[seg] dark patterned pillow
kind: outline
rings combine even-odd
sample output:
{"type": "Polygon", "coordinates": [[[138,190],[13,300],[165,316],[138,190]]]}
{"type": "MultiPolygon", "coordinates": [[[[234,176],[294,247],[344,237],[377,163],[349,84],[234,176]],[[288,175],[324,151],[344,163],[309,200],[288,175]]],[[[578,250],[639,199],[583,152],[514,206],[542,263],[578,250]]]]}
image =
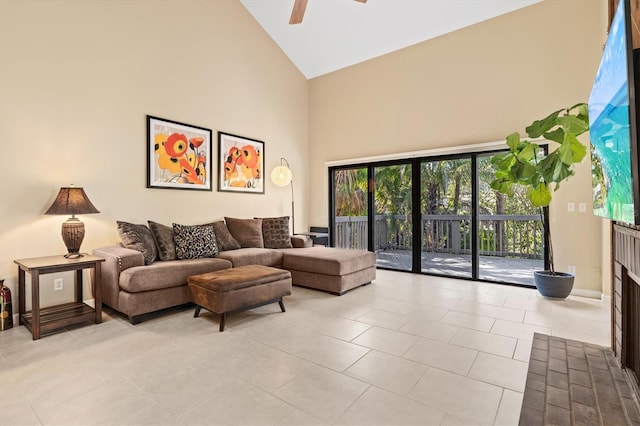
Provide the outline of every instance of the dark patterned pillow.
{"type": "Polygon", "coordinates": [[[173,227],[176,256],[179,260],[185,259],[212,258],[218,256],[218,248],[212,225],[197,225],[191,226],[175,224],[174,222],[173,227]]]}
{"type": "Polygon", "coordinates": [[[157,251],[155,242],[151,232],[147,226],[139,224],[134,224],[117,220],[117,231],[122,242],[125,247],[134,250],[140,251],[143,255],[145,264],[149,264],[156,260],[157,256],[157,251]]]}
{"type": "Polygon", "coordinates": [[[289,219],[288,215],[283,217],[262,218],[262,230],[265,248],[279,249],[282,248],[292,248],[291,238],[289,226],[289,219]]]}
{"type": "Polygon", "coordinates": [[[148,224],[156,244],[159,259],[164,261],[169,260],[177,260],[175,247],[173,227],[165,225],[152,221],[148,221],[148,224]]]}
{"type": "Polygon", "coordinates": [[[263,248],[264,244],[262,232],[262,219],[244,219],[225,217],[226,224],[230,232],[240,245],[243,248],[251,247],[256,248],[263,248]]]}
{"type": "Polygon", "coordinates": [[[233,236],[228,229],[227,225],[223,221],[219,221],[211,224],[213,226],[214,232],[218,246],[220,251],[226,251],[231,250],[240,249],[241,247],[237,240],[233,236]]]}

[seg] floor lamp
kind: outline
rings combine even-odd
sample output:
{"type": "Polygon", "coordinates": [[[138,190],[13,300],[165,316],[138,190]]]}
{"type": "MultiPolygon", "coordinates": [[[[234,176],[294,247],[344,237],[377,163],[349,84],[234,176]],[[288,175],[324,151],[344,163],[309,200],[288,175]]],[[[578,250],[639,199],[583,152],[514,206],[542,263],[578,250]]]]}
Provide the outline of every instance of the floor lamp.
{"type": "Polygon", "coordinates": [[[290,184],[291,186],[291,198],[292,212],[291,216],[292,220],[292,234],[295,234],[295,221],[294,216],[295,212],[294,205],[294,190],[293,186],[292,173],[288,161],[284,158],[280,158],[280,165],[274,168],[271,173],[271,179],[274,184],[279,187],[284,187],[290,184]]]}

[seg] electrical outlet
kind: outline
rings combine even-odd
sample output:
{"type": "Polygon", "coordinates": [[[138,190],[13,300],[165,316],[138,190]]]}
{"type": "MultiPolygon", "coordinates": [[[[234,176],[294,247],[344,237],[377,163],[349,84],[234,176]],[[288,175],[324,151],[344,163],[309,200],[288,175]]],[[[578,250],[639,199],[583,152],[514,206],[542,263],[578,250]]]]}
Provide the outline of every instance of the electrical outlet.
{"type": "Polygon", "coordinates": [[[64,284],[64,280],[61,278],[59,278],[54,280],[54,290],[58,291],[59,290],[63,290],[64,284]]]}
{"type": "Polygon", "coordinates": [[[573,265],[569,265],[568,267],[568,271],[566,271],[570,274],[575,275],[576,273],[576,267],[573,265]]]}
{"type": "Polygon", "coordinates": [[[587,211],[587,207],[586,203],[579,203],[579,212],[581,213],[585,213],[587,211]]]}
{"type": "Polygon", "coordinates": [[[567,206],[568,210],[568,212],[574,212],[575,210],[575,203],[573,202],[569,202],[567,206]]]}

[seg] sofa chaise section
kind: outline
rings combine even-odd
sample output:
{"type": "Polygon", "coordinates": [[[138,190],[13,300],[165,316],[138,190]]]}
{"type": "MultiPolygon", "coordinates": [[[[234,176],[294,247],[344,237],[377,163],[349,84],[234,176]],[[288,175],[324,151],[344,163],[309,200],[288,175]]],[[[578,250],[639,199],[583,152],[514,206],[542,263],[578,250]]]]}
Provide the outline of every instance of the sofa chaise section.
{"type": "Polygon", "coordinates": [[[374,252],[340,248],[309,247],[296,249],[282,249],[284,255],[282,267],[290,272],[292,277],[292,283],[296,285],[326,291],[330,293],[340,295],[356,287],[370,283],[376,276],[376,261],[374,252]]]}

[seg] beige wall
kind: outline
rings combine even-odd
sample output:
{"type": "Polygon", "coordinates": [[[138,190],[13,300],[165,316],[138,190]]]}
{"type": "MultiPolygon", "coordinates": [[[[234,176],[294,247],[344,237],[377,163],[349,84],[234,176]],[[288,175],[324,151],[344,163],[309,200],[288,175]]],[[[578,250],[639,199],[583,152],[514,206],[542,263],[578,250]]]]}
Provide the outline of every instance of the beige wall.
{"type": "MultiPolygon", "coordinates": [[[[533,119],[540,118],[556,109],[587,101],[605,38],[606,5],[599,0],[547,0],[541,3],[491,20],[310,81],[310,126],[309,131],[310,185],[315,195],[311,199],[309,223],[321,225],[327,223],[327,161],[406,152],[500,140],[513,131],[522,131],[533,119]]],[[[567,265],[575,265],[577,273],[576,287],[584,290],[601,291],[601,253],[600,219],[592,217],[589,166],[586,161],[578,170],[578,175],[558,192],[552,210],[557,269],[566,269],[567,265]],[[587,213],[566,213],[568,201],[589,205],[587,213]]]]}
{"type": "MultiPolygon", "coordinates": [[[[82,216],[86,226],[85,251],[118,241],[115,220],[145,223],[148,219],[164,223],[198,224],[227,216],[246,217],[290,214],[290,188],[277,188],[267,178],[265,195],[220,193],[214,188],[213,192],[146,189],[146,114],[213,129],[214,176],[217,172],[217,130],[225,131],[264,141],[266,174],[284,157],[291,163],[296,179],[296,225],[305,228],[307,215],[305,166],[307,162],[308,82],[237,0],[189,0],[121,1],[99,0],[20,1],[0,0],[0,273],[13,290],[14,314],[17,310],[17,270],[12,260],[66,252],[59,232],[64,217],[43,215],[60,187],[73,183],[84,188],[100,214],[82,216]]],[[[63,292],[53,292],[52,275],[47,275],[42,286],[42,304],[52,304],[69,298],[71,275],[63,292]]]]}

